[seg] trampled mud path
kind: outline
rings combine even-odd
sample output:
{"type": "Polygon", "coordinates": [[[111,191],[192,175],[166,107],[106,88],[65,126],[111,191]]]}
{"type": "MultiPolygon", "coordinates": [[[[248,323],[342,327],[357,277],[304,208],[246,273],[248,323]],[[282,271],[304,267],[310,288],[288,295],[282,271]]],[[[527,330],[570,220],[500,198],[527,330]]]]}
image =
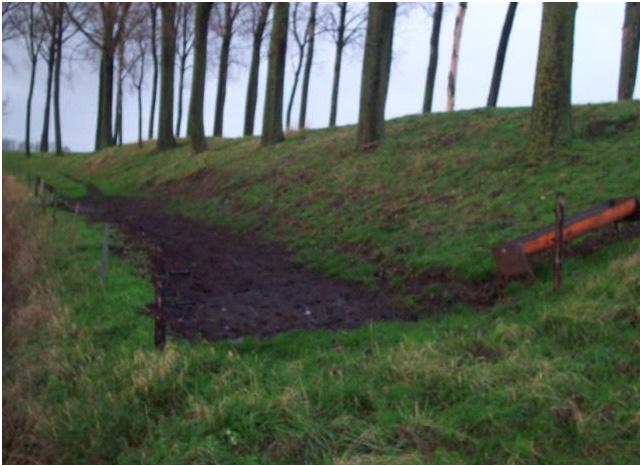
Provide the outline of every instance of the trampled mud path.
{"type": "Polygon", "coordinates": [[[147,200],[131,199],[99,198],[81,201],[82,209],[98,219],[116,224],[130,240],[142,245],[152,254],[156,247],[160,247],[166,273],[170,272],[166,280],[166,295],[163,310],[171,335],[191,339],[199,337],[212,340],[250,335],[266,336],[298,328],[354,328],[370,320],[397,318],[415,318],[415,313],[393,307],[386,296],[358,285],[322,276],[292,262],[290,253],[280,245],[268,244],[249,234],[237,234],[224,229],[203,224],[179,215],[167,214],[147,200]]]}
{"type": "MultiPolygon", "coordinates": [[[[443,271],[433,271],[407,280],[402,292],[419,295],[420,310],[408,310],[392,303],[391,292],[380,279],[381,290],[373,291],[357,284],[323,276],[293,262],[290,252],[282,245],[263,242],[253,234],[239,234],[223,228],[204,224],[185,217],[166,213],[159,202],[135,198],[108,198],[99,196],[81,201],[82,211],[97,219],[115,224],[130,240],[142,246],[153,256],[160,249],[161,260],[154,266],[163,267],[165,294],[163,316],[173,337],[192,339],[200,337],[208,340],[231,339],[247,335],[267,336],[299,328],[354,328],[372,320],[393,319],[413,320],[446,308],[453,303],[463,303],[478,307],[488,307],[498,299],[505,283],[497,277],[485,283],[472,284],[443,271]],[[440,295],[431,296],[420,294],[430,284],[439,284],[449,294],[446,300],[440,295]]],[[[569,250],[568,255],[583,255],[606,243],[621,239],[606,233],[593,238],[574,250],[569,250]]],[[[640,228],[629,228],[624,236],[638,236],[640,228]]]]}

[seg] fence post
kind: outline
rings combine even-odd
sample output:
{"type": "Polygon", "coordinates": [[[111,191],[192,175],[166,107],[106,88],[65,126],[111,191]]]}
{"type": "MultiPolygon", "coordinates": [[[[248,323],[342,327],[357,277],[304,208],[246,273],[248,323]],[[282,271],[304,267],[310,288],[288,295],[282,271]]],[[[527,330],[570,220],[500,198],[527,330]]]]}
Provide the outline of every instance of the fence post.
{"type": "Polygon", "coordinates": [[[155,287],[155,301],[156,309],[154,317],[154,344],[156,349],[160,350],[164,350],[166,344],[167,332],[166,323],[163,316],[163,300],[164,292],[162,279],[164,272],[164,268],[160,249],[159,246],[156,250],[156,264],[155,287]]]}
{"type": "Polygon", "coordinates": [[[561,282],[562,260],[563,244],[564,240],[563,236],[564,232],[564,215],[565,197],[563,193],[558,193],[556,201],[555,214],[556,221],[555,228],[555,240],[553,281],[554,289],[559,289],[561,282]]]}
{"type": "Polygon", "coordinates": [[[100,276],[100,284],[104,289],[108,268],[108,253],[109,249],[108,244],[109,232],[109,228],[108,224],[104,224],[104,231],[102,243],[101,261],[100,276]]]}

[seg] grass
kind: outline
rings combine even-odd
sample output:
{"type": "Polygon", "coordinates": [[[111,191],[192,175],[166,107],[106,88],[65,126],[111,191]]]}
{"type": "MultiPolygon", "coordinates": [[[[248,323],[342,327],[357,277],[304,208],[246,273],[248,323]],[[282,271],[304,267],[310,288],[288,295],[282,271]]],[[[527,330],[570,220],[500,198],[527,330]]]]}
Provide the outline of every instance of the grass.
{"type": "Polygon", "coordinates": [[[430,270],[443,268],[473,280],[485,279],[496,271],[489,249],[498,243],[552,222],[556,191],[566,192],[568,213],[579,211],[604,199],[637,193],[640,183],[640,124],[620,124],[621,129],[592,134],[600,121],[623,122],[640,114],[640,102],[575,107],[574,114],[576,137],[570,147],[553,157],[535,157],[525,149],[528,110],[520,109],[476,110],[426,116],[409,116],[388,122],[386,140],[375,153],[361,153],[354,150],[355,127],[297,133],[281,144],[261,149],[257,138],[213,140],[210,151],[193,157],[185,141],[177,149],[161,154],[153,153],[152,144],[114,148],[93,156],[35,157],[28,161],[17,155],[4,156],[5,169],[23,176],[41,174],[68,195],[83,195],[85,183],[91,183],[107,195],[170,195],[174,208],[202,220],[245,229],[254,229],[271,238],[285,241],[294,248],[300,261],[327,274],[374,284],[373,273],[381,267],[398,280],[430,270]]]}
{"type": "MultiPolygon", "coordinates": [[[[72,215],[59,213],[56,224],[46,220],[41,270],[29,280],[29,287],[43,286],[56,296],[61,329],[46,328],[24,335],[2,375],[23,415],[34,415],[34,437],[46,444],[51,463],[258,464],[434,464],[633,463],[640,453],[640,307],[640,239],[610,245],[584,258],[567,260],[561,291],[552,292],[548,269],[539,269],[539,280],[529,286],[513,285],[506,300],[486,312],[464,308],[413,323],[383,321],[352,331],[296,331],[265,340],[247,338],[238,343],[194,344],[172,341],[163,354],[152,350],[152,323],[136,311],[152,299],[149,281],[135,252],[111,259],[106,292],[97,283],[102,227],[87,224],[72,215]]],[[[258,149],[256,140],[215,141],[215,150],[193,158],[183,148],[158,156],[130,147],[88,157],[34,158],[28,162],[12,155],[4,158],[4,168],[25,177],[41,173],[68,193],[80,195],[88,180],[108,194],[127,195],[175,190],[177,197],[173,207],[213,222],[254,229],[293,243],[301,259],[320,269],[366,282],[369,268],[383,264],[417,273],[439,265],[477,279],[491,272],[488,246],[550,219],[552,196],[560,183],[575,210],[604,198],[636,192],[640,184],[638,127],[590,141],[579,136],[570,149],[553,159],[530,159],[522,151],[521,132],[527,116],[521,109],[405,118],[389,123],[389,138],[379,152],[363,155],[351,152],[352,128],[304,133],[272,149],[258,149]]],[[[619,119],[638,111],[637,103],[580,108],[575,111],[578,136],[592,119],[619,119]]],[[[37,221],[40,214],[27,194],[19,208],[31,208],[24,221],[37,221]]],[[[3,438],[5,461],[11,452],[3,438]]]]}

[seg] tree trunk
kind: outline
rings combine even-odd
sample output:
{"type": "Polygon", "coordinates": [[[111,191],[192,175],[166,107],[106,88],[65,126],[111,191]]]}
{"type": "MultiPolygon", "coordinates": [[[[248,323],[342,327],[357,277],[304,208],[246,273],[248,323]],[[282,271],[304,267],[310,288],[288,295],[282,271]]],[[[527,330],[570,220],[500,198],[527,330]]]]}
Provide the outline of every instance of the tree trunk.
{"type": "Polygon", "coordinates": [[[98,139],[96,147],[96,151],[113,145],[112,132],[112,122],[113,90],[114,58],[113,48],[108,44],[107,47],[102,53],[103,57],[101,61],[101,76],[102,88],[100,104],[100,115],[98,139]]]}
{"type": "Polygon", "coordinates": [[[357,141],[358,147],[363,147],[381,140],[384,135],[384,121],[386,100],[391,67],[393,38],[396,9],[396,3],[370,3],[369,7],[367,28],[361,84],[361,91],[357,141]]]}
{"type": "Polygon", "coordinates": [[[55,138],[55,145],[56,155],[59,156],[63,154],[63,150],[61,130],[60,98],[60,83],[61,73],[62,51],[63,42],[62,37],[63,33],[62,28],[62,13],[59,11],[57,22],[58,20],[57,33],[56,58],[54,74],[54,93],[53,97],[54,105],[54,116],[55,138]]]}
{"type": "Polygon", "coordinates": [[[244,131],[244,136],[252,136],[254,132],[255,114],[258,90],[258,83],[260,63],[260,54],[264,32],[266,25],[270,3],[266,2],[261,4],[261,9],[256,28],[253,34],[253,40],[252,55],[249,74],[249,80],[247,90],[247,95],[245,112],[244,131]]]}
{"type": "Polygon", "coordinates": [[[207,145],[204,132],[203,115],[203,107],[207,60],[207,38],[209,17],[213,3],[208,2],[206,3],[197,3],[196,8],[194,34],[194,62],[193,67],[189,111],[187,132],[189,137],[193,152],[198,153],[207,150],[207,145]]]}
{"type": "Polygon", "coordinates": [[[637,71],[640,40],[640,3],[627,2],[626,5],[623,32],[621,59],[618,94],[618,100],[629,100],[633,98],[634,89],[637,71]]]}
{"type": "Polygon", "coordinates": [[[457,72],[457,68],[459,56],[459,50],[464,19],[467,7],[467,2],[460,2],[454,29],[454,37],[451,62],[450,70],[448,78],[448,88],[447,111],[453,111],[455,103],[455,96],[457,72]]]}
{"type": "Polygon", "coordinates": [[[548,152],[560,145],[569,142],[572,136],[571,105],[571,77],[573,54],[573,45],[576,3],[544,3],[537,64],[534,94],[530,125],[529,142],[531,147],[540,152],[548,152]]]}
{"type": "Polygon", "coordinates": [[[291,128],[291,118],[292,108],[298,84],[300,73],[302,69],[304,54],[304,47],[299,47],[299,59],[294,74],[294,79],[287,108],[286,119],[286,126],[287,130],[291,128]]]}
{"type": "Polygon", "coordinates": [[[120,43],[118,50],[118,72],[117,81],[116,104],[115,132],[114,137],[114,144],[122,146],[123,116],[123,92],[124,70],[124,43],[120,43]]]}
{"type": "Polygon", "coordinates": [[[339,85],[341,70],[342,52],[343,54],[344,42],[345,24],[347,9],[347,2],[340,2],[338,6],[340,10],[340,14],[338,30],[338,35],[336,43],[336,52],[334,66],[330,114],[329,127],[335,127],[336,124],[338,99],[339,85]]]}
{"type": "Polygon", "coordinates": [[[232,36],[233,19],[232,18],[232,3],[224,3],[225,11],[224,28],[221,47],[216,102],[214,120],[214,128],[213,133],[214,137],[222,137],[223,129],[224,108],[226,96],[226,91],[229,55],[232,36]]]}
{"type": "Polygon", "coordinates": [[[304,129],[306,126],[306,113],[311,70],[314,50],[317,3],[312,1],[311,6],[310,15],[307,32],[308,31],[309,40],[306,60],[303,78],[300,112],[298,125],[299,129],[304,129]]]}
{"type": "Polygon", "coordinates": [[[158,62],[156,41],[157,37],[157,4],[153,3],[150,4],[151,12],[151,52],[153,67],[152,88],[151,103],[149,119],[148,139],[153,139],[155,122],[155,111],[157,95],[158,91],[157,87],[158,81],[158,62]]]}
{"type": "Polygon", "coordinates": [[[493,73],[490,90],[487,103],[487,107],[496,108],[498,97],[507,46],[513,23],[517,7],[517,2],[510,2],[508,8],[504,23],[498,48],[493,73]]]}
{"type": "Polygon", "coordinates": [[[97,118],[95,140],[95,150],[99,150],[98,149],[100,142],[100,136],[102,129],[102,107],[104,88],[104,75],[103,71],[105,58],[103,53],[100,60],[99,77],[98,105],[97,118]]]}
{"type": "Polygon", "coordinates": [[[186,55],[180,56],[180,67],[178,95],[178,109],[177,118],[176,137],[180,137],[182,116],[183,100],[183,95],[184,77],[186,69],[186,55]]]}
{"type": "Polygon", "coordinates": [[[160,7],[162,19],[161,52],[161,77],[160,100],[157,148],[159,152],[174,147],[176,143],[173,132],[173,98],[176,38],[176,29],[174,20],[176,7],[175,3],[162,3],[160,7]]]}
{"type": "Polygon", "coordinates": [[[278,3],[274,5],[273,23],[270,40],[268,70],[261,140],[261,145],[269,145],[284,140],[284,136],[282,128],[282,111],[284,92],[284,79],[286,55],[288,26],[289,3],[278,3]]]}
{"type": "Polygon", "coordinates": [[[52,87],[55,63],[57,36],[57,32],[56,30],[57,24],[55,23],[54,29],[51,35],[51,41],[49,45],[49,49],[47,59],[47,79],[46,96],[43,120],[43,125],[40,143],[40,152],[47,153],[49,150],[49,129],[51,102],[52,87]]]}
{"type": "Polygon", "coordinates": [[[423,105],[423,113],[426,114],[431,113],[437,66],[438,58],[439,40],[441,27],[443,8],[443,2],[436,2],[435,7],[430,44],[430,57],[428,66],[424,100],[423,105]]]}
{"type": "Polygon", "coordinates": [[[31,153],[30,127],[31,119],[31,114],[32,100],[35,80],[37,64],[37,57],[32,60],[32,64],[30,77],[29,90],[27,102],[26,117],[26,124],[25,147],[25,153],[26,157],[30,157],[31,153]]]}

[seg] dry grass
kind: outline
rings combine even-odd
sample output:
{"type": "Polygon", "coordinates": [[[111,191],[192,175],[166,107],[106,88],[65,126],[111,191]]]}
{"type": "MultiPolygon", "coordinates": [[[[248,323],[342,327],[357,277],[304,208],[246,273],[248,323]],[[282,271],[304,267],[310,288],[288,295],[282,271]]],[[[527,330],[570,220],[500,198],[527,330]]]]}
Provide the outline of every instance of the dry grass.
{"type": "Polygon", "coordinates": [[[51,335],[61,330],[60,305],[47,284],[39,279],[43,265],[42,258],[49,221],[40,211],[26,187],[9,176],[3,176],[3,258],[4,262],[3,281],[3,414],[3,462],[7,464],[28,464],[49,463],[51,448],[38,432],[47,417],[38,404],[28,401],[38,395],[37,380],[45,369],[43,365],[33,358],[37,357],[22,343],[45,327],[51,335]]]}

